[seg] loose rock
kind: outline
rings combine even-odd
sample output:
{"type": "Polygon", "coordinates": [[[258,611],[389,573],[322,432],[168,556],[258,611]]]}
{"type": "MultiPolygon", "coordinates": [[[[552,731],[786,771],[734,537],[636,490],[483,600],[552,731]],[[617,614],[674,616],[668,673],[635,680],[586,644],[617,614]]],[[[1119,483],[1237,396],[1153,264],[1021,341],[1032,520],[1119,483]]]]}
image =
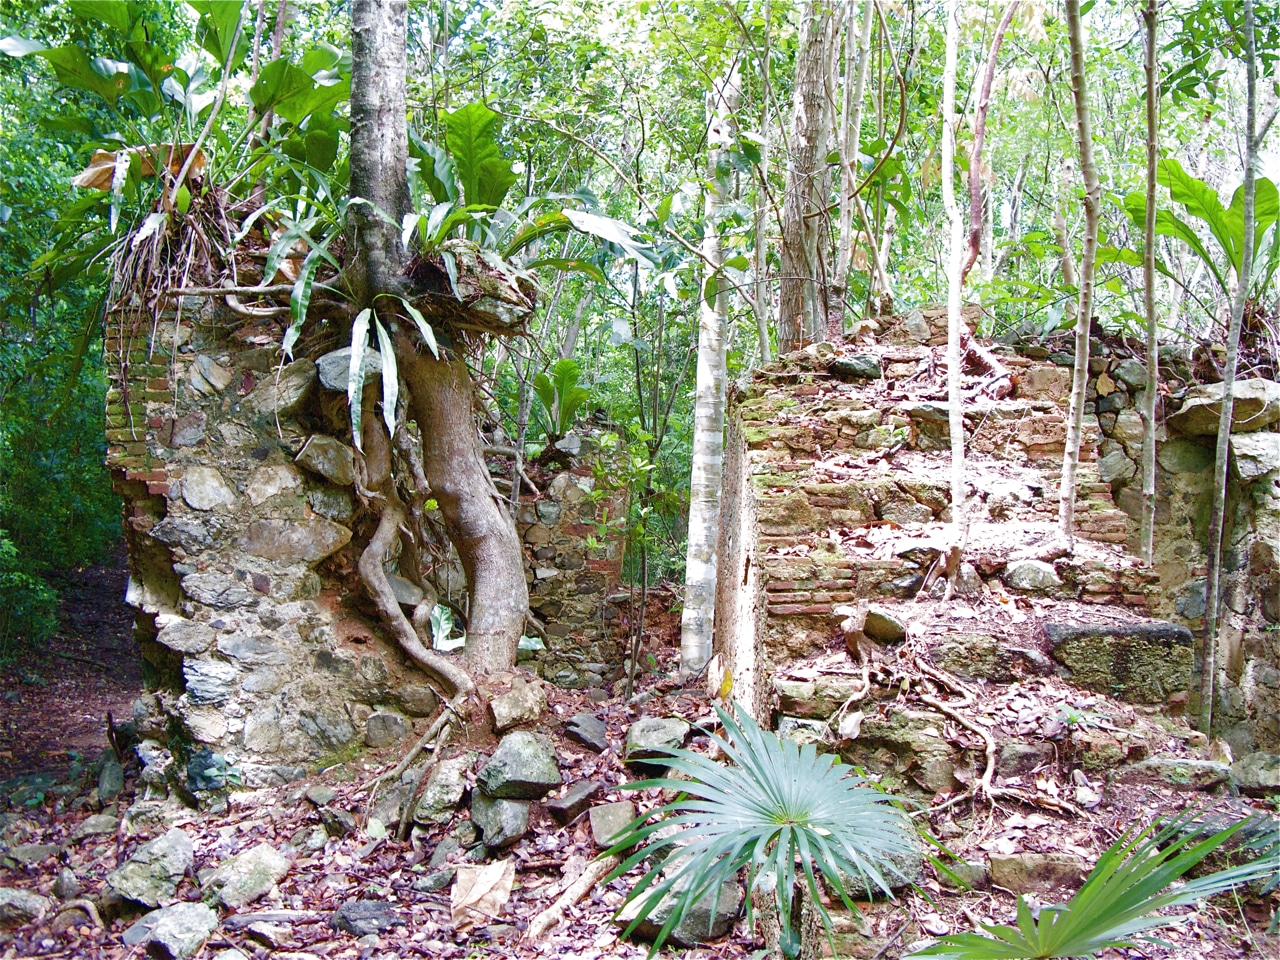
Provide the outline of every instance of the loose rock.
{"type": "Polygon", "coordinates": [[[47,898],[26,890],[0,887],[0,927],[13,927],[41,920],[54,903],[47,898]]]}
{"type": "Polygon", "coordinates": [[[407,719],[394,713],[380,712],[370,715],[366,723],[365,744],[372,748],[380,748],[402,741],[411,731],[411,725],[407,719]]]}
{"type": "MultiPolygon", "coordinates": [[[[691,729],[689,723],[676,718],[645,717],[630,725],[626,735],[624,749],[624,762],[631,764],[643,764],[647,761],[661,761],[666,759],[672,751],[682,746],[691,729]]],[[[662,763],[647,763],[651,767],[661,767],[662,763]]]]}
{"type": "Polygon", "coordinates": [[[183,902],[151,912],[133,924],[125,933],[122,939],[126,946],[147,945],[149,955],[176,960],[190,956],[198,950],[217,927],[218,917],[216,912],[202,903],[183,902]]]}
{"type": "Polygon", "coordinates": [[[1029,559],[1015,562],[1008,566],[1003,576],[1004,583],[1011,589],[1029,592],[1046,592],[1061,586],[1062,582],[1051,564],[1040,560],[1029,559]]]}
{"type": "Polygon", "coordinates": [[[989,867],[991,882],[1018,894],[1029,893],[1052,894],[1061,887],[1074,888],[1082,883],[1088,869],[1083,857],[1069,853],[1019,853],[1008,855],[991,855],[989,867]]]}
{"type": "Polygon", "coordinates": [[[1231,778],[1231,769],[1227,764],[1214,761],[1181,758],[1156,757],[1125,766],[1116,770],[1112,777],[1113,782],[1128,783],[1159,782],[1182,790],[1207,790],[1226,783],[1231,778]]]}
{"type": "Polygon", "coordinates": [[[441,760],[429,775],[412,818],[419,823],[445,823],[452,818],[454,810],[461,802],[467,788],[466,776],[475,762],[476,754],[470,752],[441,760]]]}
{"type": "MultiPolygon", "coordinates": [[[[710,890],[697,900],[679,923],[670,931],[669,942],[678,946],[691,947],[723,937],[730,931],[740,912],[743,896],[741,887],[735,879],[723,882],[718,892],[710,890]]],[[[646,940],[654,939],[674,909],[675,895],[687,888],[693,879],[687,876],[676,883],[673,888],[634,929],[633,936],[646,940]]],[[[639,915],[641,904],[647,899],[643,896],[623,907],[615,921],[619,926],[624,927],[639,915]]]]}
{"type": "Polygon", "coordinates": [[[107,887],[119,897],[156,908],[161,901],[173,897],[178,884],[194,862],[192,842],[180,828],[172,828],[162,836],[141,846],[127,862],[107,876],[107,887]]]}
{"type": "Polygon", "coordinates": [[[495,730],[500,733],[520,724],[535,721],[547,708],[547,698],[540,684],[518,681],[511,691],[491,699],[489,706],[494,719],[495,730]]]}
{"type": "Polygon", "coordinates": [[[238,909],[268,893],[288,872],[292,862],[268,843],[262,842],[222,863],[204,883],[204,894],[206,898],[216,898],[225,908],[238,909]]]}
{"type": "Polygon", "coordinates": [[[573,716],[567,723],[565,734],[567,738],[581,744],[598,753],[603,753],[609,746],[606,726],[604,722],[591,714],[580,713],[573,716]]]}
{"type": "Polygon", "coordinates": [[[537,800],[562,782],[554,752],[544,739],[522,730],[506,734],[476,780],[491,798],[537,800]]]}
{"type": "Polygon", "coordinates": [[[882,643],[898,643],[906,638],[906,627],[897,617],[884,608],[872,606],[868,609],[866,619],[863,626],[863,631],[867,637],[882,643]]]}
{"type": "Polygon", "coordinates": [[[619,801],[595,806],[590,809],[590,824],[594,842],[602,849],[608,849],[624,833],[627,827],[636,817],[636,806],[630,801],[619,801]]]}
{"type": "Polygon", "coordinates": [[[346,932],[358,937],[381,933],[405,922],[387,902],[368,900],[356,900],[344,903],[331,917],[330,924],[332,928],[346,932]]]}
{"type": "Polygon", "coordinates": [[[480,789],[472,792],[471,820],[480,831],[485,845],[492,848],[504,847],[516,842],[528,832],[529,822],[529,803],[524,801],[489,798],[480,789]]]}
{"type": "Polygon", "coordinates": [[[1262,796],[1280,794],[1280,755],[1272,753],[1256,752],[1243,757],[1232,766],[1231,772],[1241,792],[1251,795],[1262,796]]]}
{"type": "Polygon", "coordinates": [[[591,803],[603,791],[603,785],[597,782],[584,780],[573,784],[563,797],[548,801],[545,805],[552,818],[561,825],[567,825],[587,810],[591,803]]]}

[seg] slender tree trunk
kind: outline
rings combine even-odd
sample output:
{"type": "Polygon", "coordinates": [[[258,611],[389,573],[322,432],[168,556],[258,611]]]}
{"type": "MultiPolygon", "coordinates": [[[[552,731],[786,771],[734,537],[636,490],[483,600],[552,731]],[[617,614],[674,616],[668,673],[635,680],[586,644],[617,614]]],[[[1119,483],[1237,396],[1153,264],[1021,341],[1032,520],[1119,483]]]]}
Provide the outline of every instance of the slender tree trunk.
{"type": "Polygon", "coordinates": [[[755,191],[754,218],[754,295],[752,305],[756,323],[760,362],[763,366],[773,360],[770,308],[771,291],[768,279],[766,224],[768,199],[767,188],[770,164],[770,136],[772,95],[770,77],[771,55],[771,0],[765,0],[763,14],[765,24],[760,59],[760,74],[762,88],[760,130],[762,134],[761,159],[755,191]]]}
{"type": "Polygon", "coordinates": [[[941,173],[943,204],[948,220],[947,300],[948,312],[947,382],[951,455],[951,506],[953,523],[960,526],[964,512],[965,486],[964,418],[961,382],[963,320],[961,295],[963,281],[964,225],[955,192],[956,106],[955,102],[959,33],[959,0],[948,0],[946,11],[946,36],[943,81],[943,131],[941,173]]]}
{"type": "Polygon", "coordinates": [[[1076,325],[1074,366],[1061,480],[1059,519],[1061,529],[1068,542],[1072,542],[1074,529],[1075,481],[1081,444],[1089,355],[1101,189],[1094,158],[1091,119],[1087,88],[1084,44],[1079,0],[1066,0],[1066,13],[1071,54],[1072,89],[1077,122],[1081,168],[1085,186],[1084,208],[1086,224],[1080,268],[1080,282],[1076,325]]]}
{"type": "Polygon", "coordinates": [[[1158,15],[1157,0],[1147,0],[1143,12],[1146,35],[1144,70],[1146,74],[1147,168],[1143,269],[1144,281],[1144,309],[1146,324],[1147,384],[1142,413],[1144,418],[1141,535],[1140,557],[1148,565],[1153,563],[1156,495],[1156,415],[1159,351],[1156,303],[1156,236],[1155,231],[1157,192],[1158,119],[1160,92],[1156,46],[1158,15]]]}
{"type": "Polygon", "coordinates": [[[1243,19],[1247,81],[1245,140],[1246,147],[1243,192],[1243,239],[1241,265],[1232,302],[1227,342],[1227,355],[1223,378],[1223,393],[1216,448],[1212,507],[1208,537],[1206,618],[1201,683],[1201,729],[1207,734],[1212,733],[1213,725],[1221,603],[1221,563],[1226,513],[1228,460],[1234,401],[1234,380],[1237,372],[1238,352],[1244,313],[1248,303],[1255,246],[1256,171],[1261,138],[1257,134],[1257,62],[1255,40],[1255,17],[1253,0],[1243,0],[1243,19]]]}
{"type": "Polygon", "coordinates": [[[976,110],[973,147],[970,154],[969,169],[970,216],[969,239],[969,252],[961,271],[962,285],[980,254],[983,234],[984,210],[981,172],[982,168],[982,154],[986,131],[986,122],[992,87],[997,68],[999,50],[1020,0],[1014,0],[1007,7],[993,35],[982,79],[976,110]]]}
{"type": "Polygon", "coordinates": [[[818,296],[817,256],[820,221],[816,215],[826,207],[826,200],[817,193],[826,159],[822,152],[828,136],[824,127],[828,37],[832,16],[824,0],[808,0],[803,8],[795,74],[789,160],[784,200],[780,256],[779,313],[779,353],[785,353],[801,347],[819,325],[814,306],[826,299],[818,296]]]}
{"type": "MultiPolygon", "coordinates": [[[[406,291],[399,224],[411,205],[407,179],[407,116],[405,94],[405,50],[407,7],[405,0],[355,0],[352,9],[353,54],[351,176],[348,233],[352,259],[347,273],[358,304],[377,308],[384,323],[391,329],[397,364],[410,389],[410,411],[422,437],[423,472],[466,573],[470,600],[466,657],[471,667],[484,673],[513,665],[528,606],[522,548],[509,514],[502,510],[483,458],[483,450],[473,416],[474,390],[464,356],[442,347],[440,360],[418,354],[423,347],[410,325],[400,326],[390,299],[379,295],[406,291]]],[[[396,515],[404,515],[390,470],[369,470],[371,491],[379,496],[383,514],[373,552],[386,553],[399,535],[396,515]]],[[[386,582],[378,575],[382,556],[363,556],[360,570],[377,601],[386,582]]],[[[366,414],[366,446],[370,429],[383,430],[370,405],[366,414]]],[[[376,446],[390,448],[390,437],[376,446]]]]}
{"type": "Polygon", "coordinates": [[[732,127],[740,99],[740,82],[735,69],[713,88],[707,99],[711,118],[708,136],[707,180],[713,185],[707,194],[703,248],[708,279],[721,284],[710,303],[705,295],[701,298],[697,363],[684,601],[681,624],[681,676],[689,676],[701,670],[711,656],[714,624],[717,561],[727,372],[725,341],[728,322],[728,295],[719,272],[723,259],[717,220],[728,196],[727,180],[717,173],[723,151],[733,143],[732,127]]]}
{"type": "Polygon", "coordinates": [[[841,185],[838,221],[838,245],[831,296],[837,303],[828,307],[829,316],[834,316],[837,330],[843,330],[843,310],[854,243],[853,219],[857,198],[853,195],[856,188],[856,166],[859,154],[862,110],[868,70],[871,33],[875,15],[874,0],[868,0],[863,4],[860,32],[854,33],[854,13],[857,7],[856,0],[847,0],[847,16],[845,54],[845,77],[840,144],[841,185]],[[853,84],[848,81],[851,73],[854,78],[853,84]]]}

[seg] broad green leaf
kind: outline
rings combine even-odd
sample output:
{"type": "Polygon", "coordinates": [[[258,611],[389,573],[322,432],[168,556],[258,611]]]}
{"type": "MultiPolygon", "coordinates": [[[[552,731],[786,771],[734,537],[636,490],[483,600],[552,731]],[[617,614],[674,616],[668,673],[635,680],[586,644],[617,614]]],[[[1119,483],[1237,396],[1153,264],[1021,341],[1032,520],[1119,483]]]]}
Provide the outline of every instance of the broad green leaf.
{"type": "Polygon", "coordinates": [[[712,274],[706,278],[703,287],[703,301],[708,308],[715,309],[719,288],[719,278],[718,274],[712,274]]]}
{"type": "Polygon", "coordinates": [[[458,191],[454,164],[444,149],[437,144],[424,140],[415,132],[411,130],[409,139],[411,154],[418,162],[419,166],[416,174],[426,186],[436,204],[458,200],[458,191]]]}
{"type": "Polygon", "coordinates": [[[517,179],[510,162],[500,154],[496,138],[500,124],[499,115],[484,104],[477,101],[443,115],[446,131],[446,145],[456,167],[464,201],[469,205],[479,204],[500,207],[508,191],[517,179]]]}
{"type": "Polygon", "coordinates": [[[608,282],[605,274],[597,264],[591,261],[582,259],[550,257],[529,262],[526,266],[530,270],[545,266],[561,271],[582,273],[603,284],[608,282]]]}
{"type": "Polygon", "coordinates": [[[140,4],[121,0],[69,0],[67,5],[71,12],[81,19],[99,21],[107,24],[128,37],[138,16],[140,4]]]}
{"type": "Polygon", "coordinates": [[[366,307],[357,314],[352,326],[351,355],[348,378],[348,399],[350,408],[354,443],[357,450],[362,450],[362,436],[361,432],[364,365],[370,319],[373,311],[366,307]]]}
{"type": "Polygon", "coordinates": [[[249,95],[257,113],[262,114],[290,98],[309,93],[316,86],[310,75],[283,59],[279,59],[267,64],[261,71],[257,80],[249,90],[249,95]]]}
{"type": "MultiPolygon", "coordinates": [[[[189,5],[200,15],[197,31],[197,36],[203,48],[211,54],[221,69],[232,54],[232,46],[241,18],[241,0],[188,0],[189,5]]],[[[242,33],[230,65],[233,72],[247,53],[249,43],[242,33]]]]}
{"type": "Polygon", "coordinates": [[[1175,202],[1184,206],[1188,213],[1205,223],[1226,255],[1233,268],[1239,268],[1241,234],[1233,237],[1230,223],[1216,191],[1203,182],[1187,173],[1176,159],[1161,160],[1158,169],[1158,181],[1169,188],[1171,197],[1175,202]]]}
{"type": "Polygon", "coordinates": [[[94,67],[115,63],[99,58],[92,62],[82,50],[73,44],[60,47],[33,52],[47,61],[52,66],[59,81],[67,86],[97,94],[113,105],[130,86],[129,74],[124,71],[105,74],[94,67]]]}

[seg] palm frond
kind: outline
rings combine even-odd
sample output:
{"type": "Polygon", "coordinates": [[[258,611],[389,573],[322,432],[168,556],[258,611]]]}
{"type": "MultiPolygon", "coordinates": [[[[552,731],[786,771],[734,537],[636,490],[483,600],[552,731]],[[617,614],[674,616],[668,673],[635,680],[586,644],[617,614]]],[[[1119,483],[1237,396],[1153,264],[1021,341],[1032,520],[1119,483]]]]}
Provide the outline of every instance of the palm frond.
{"type": "Polygon", "coordinates": [[[1018,899],[1017,926],[983,925],[989,937],[974,933],[952,934],[910,957],[946,958],[952,960],[1043,960],[1050,958],[1091,957],[1107,947],[1132,946],[1142,933],[1182,922],[1183,917],[1157,915],[1157,911],[1183,906],[1267,875],[1276,867],[1261,860],[1234,867],[1172,887],[1188,871],[1237,833],[1249,821],[1243,821],[1207,837],[1186,829],[1194,814],[1184,814],[1157,831],[1151,826],[1136,835],[1122,837],[1104,853],[1076,895],[1064,905],[1044,908],[1035,920],[1022,897],[1018,899]]]}
{"type": "Polygon", "coordinates": [[[717,708],[725,735],[711,737],[730,762],[724,765],[691,750],[669,750],[663,762],[689,780],[659,777],[627,785],[632,789],[666,788],[681,792],[675,800],[635,820],[607,853],[622,854],[636,846],[610,877],[622,876],[651,856],[656,862],[633,888],[623,908],[633,903],[638,913],[623,933],[628,934],[663,905],[671,910],[654,939],[653,952],[659,950],[701,898],[717,898],[724,882],[745,872],[748,889],[773,889],[773,908],[784,933],[792,931],[792,899],[798,884],[804,883],[826,929],[831,930],[830,919],[817,896],[820,881],[853,908],[846,886],[851,880],[868,891],[891,889],[885,874],[897,875],[890,858],[915,850],[911,826],[884,795],[866,786],[850,767],[763,729],[736,705],[733,714],[717,708]],[[664,831],[673,825],[682,828],[673,836],[664,831]]]}

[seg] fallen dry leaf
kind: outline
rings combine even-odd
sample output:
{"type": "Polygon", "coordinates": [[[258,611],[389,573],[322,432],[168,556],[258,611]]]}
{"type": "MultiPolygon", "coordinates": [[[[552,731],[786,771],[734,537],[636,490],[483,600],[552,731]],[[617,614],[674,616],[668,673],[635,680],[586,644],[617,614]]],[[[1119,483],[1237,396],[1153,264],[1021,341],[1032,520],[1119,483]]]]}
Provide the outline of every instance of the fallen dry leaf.
{"type": "Polygon", "coordinates": [[[452,921],[459,932],[480,924],[496,919],[498,913],[510,898],[515,877],[515,862],[511,858],[477,866],[463,865],[458,867],[450,905],[452,921]]]}

